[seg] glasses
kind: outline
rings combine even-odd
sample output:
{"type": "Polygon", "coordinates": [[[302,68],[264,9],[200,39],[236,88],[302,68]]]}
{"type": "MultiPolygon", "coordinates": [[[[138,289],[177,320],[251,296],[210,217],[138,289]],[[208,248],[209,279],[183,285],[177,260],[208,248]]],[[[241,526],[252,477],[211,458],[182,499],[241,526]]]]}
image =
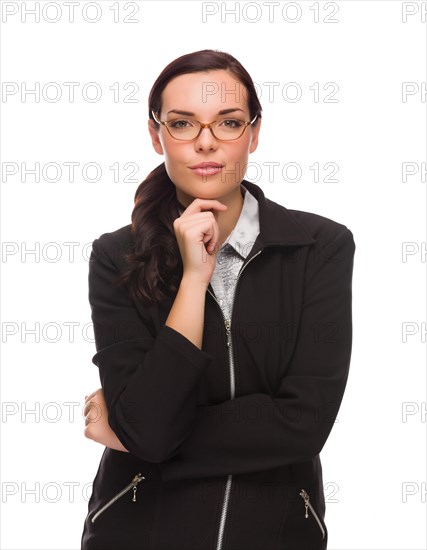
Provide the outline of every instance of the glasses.
{"type": "Polygon", "coordinates": [[[249,125],[253,124],[258,116],[257,114],[251,122],[233,118],[226,118],[214,121],[208,124],[204,124],[196,120],[188,118],[179,118],[168,121],[160,121],[157,115],[157,112],[151,111],[154,118],[158,123],[164,125],[173,139],[184,141],[191,141],[199,137],[202,129],[209,128],[214,138],[223,141],[230,141],[235,140],[241,137],[249,125]]]}

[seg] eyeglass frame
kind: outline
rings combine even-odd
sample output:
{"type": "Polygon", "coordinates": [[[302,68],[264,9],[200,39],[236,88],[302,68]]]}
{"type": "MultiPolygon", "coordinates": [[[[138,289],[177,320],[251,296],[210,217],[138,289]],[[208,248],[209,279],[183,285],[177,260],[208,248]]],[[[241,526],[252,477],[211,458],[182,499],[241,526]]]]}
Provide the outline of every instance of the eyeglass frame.
{"type": "Polygon", "coordinates": [[[174,139],[180,141],[186,141],[188,142],[193,141],[199,137],[201,133],[204,128],[209,128],[212,135],[216,140],[223,141],[233,141],[241,138],[245,131],[248,126],[253,124],[257,118],[259,114],[256,114],[253,120],[248,122],[249,121],[242,121],[245,125],[241,133],[238,137],[230,139],[222,139],[218,138],[215,135],[211,126],[215,123],[218,119],[206,124],[201,123],[200,121],[196,120],[200,125],[199,133],[194,138],[190,139],[183,139],[177,138],[172,135],[168,126],[168,122],[173,122],[171,121],[160,121],[157,116],[157,112],[151,110],[152,115],[156,122],[165,126],[167,130],[169,135],[174,139]]]}

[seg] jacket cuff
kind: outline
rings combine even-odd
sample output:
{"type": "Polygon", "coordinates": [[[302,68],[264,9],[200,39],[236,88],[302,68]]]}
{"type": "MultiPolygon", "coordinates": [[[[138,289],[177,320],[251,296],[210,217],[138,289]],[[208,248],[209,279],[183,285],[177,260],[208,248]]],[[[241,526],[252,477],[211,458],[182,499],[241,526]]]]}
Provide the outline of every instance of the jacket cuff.
{"type": "Polygon", "coordinates": [[[213,359],[211,355],[200,349],[190,340],[181,333],[167,325],[163,325],[158,332],[157,339],[164,343],[173,351],[179,350],[185,356],[188,361],[198,369],[203,369],[213,359]]]}

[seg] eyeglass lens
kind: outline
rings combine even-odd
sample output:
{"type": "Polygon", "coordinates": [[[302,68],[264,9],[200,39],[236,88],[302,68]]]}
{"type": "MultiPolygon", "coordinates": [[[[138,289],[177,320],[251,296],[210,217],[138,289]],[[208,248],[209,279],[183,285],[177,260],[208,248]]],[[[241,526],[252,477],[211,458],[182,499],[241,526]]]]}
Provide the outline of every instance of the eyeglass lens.
{"type": "MultiPolygon", "coordinates": [[[[168,128],[172,136],[177,139],[186,140],[194,139],[199,133],[201,125],[199,122],[193,119],[183,118],[178,119],[174,119],[167,122],[168,128]]],[[[245,126],[245,122],[239,119],[222,119],[212,123],[212,129],[215,137],[222,140],[235,139],[239,137],[243,133],[245,126]]]]}

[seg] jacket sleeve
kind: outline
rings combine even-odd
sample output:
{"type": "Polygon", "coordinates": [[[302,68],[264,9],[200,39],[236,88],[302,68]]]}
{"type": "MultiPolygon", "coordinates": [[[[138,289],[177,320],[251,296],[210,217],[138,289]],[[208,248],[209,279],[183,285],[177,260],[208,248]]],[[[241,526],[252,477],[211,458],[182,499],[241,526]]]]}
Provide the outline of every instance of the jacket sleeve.
{"type": "Polygon", "coordinates": [[[148,318],[144,319],[124,287],[115,287],[113,283],[119,272],[112,259],[115,246],[110,240],[102,236],[93,241],[88,274],[89,298],[97,352],[91,360],[99,369],[100,380],[108,410],[109,425],[122,443],[130,452],[149,462],[160,462],[166,459],[188,436],[194,422],[197,405],[197,385],[204,370],[213,357],[201,350],[182,334],[167,325],[162,325],[156,336],[148,318]]]}
{"type": "Polygon", "coordinates": [[[259,471],[309,460],[319,454],[327,439],[337,416],[345,389],[349,370],[352,342],[352,279],[355,244],[351,230],[341,228],[340,234],[332,238],[329,257],[316,258],[314,252],[307,263],[303,304],[298,335],[290,365],[273,396],[262,393],[256,393],[239,397],[216,405],[198,407],[194,428],[177,453],[159,467],[164,481],[201,477],[221,476],[259,471]]]}

